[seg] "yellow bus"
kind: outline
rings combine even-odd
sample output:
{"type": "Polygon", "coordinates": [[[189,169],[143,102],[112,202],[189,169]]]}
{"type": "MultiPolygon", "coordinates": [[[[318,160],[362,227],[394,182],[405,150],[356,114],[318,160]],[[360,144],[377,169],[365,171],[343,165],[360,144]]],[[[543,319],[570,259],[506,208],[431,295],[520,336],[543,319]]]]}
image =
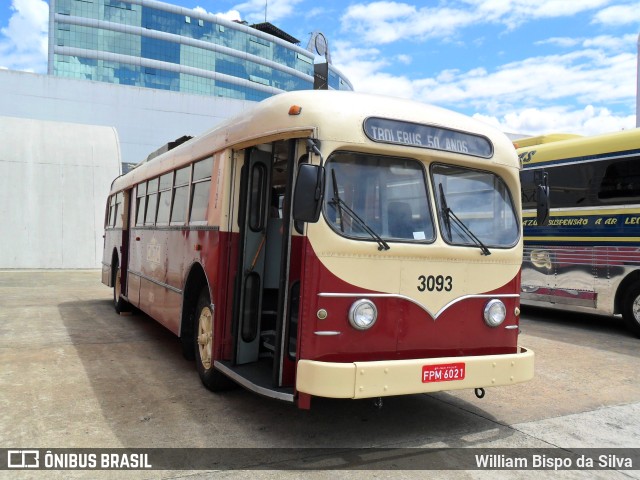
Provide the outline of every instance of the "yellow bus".
{"type": "Polygon", "coordinates": [[[525,241],[522,277],[522,298],[524,303],[613,315],[621,314],[633,332],[640,334],[640,128],[589,137],[549,136],[518,141],[518,154],[524,166],[521,175],[525,241]],[[548,183],[551,211],[547,226],[538,224],[533,210],[536,206],[536,186],[544,181],[548,183]]]}
{"type": "Polygon", "coordinates": [[[411,101],[348,92],[303,91],[280,94],[264,101],[241,116],[148,161],[113,182],[106,210],[103,282],[113,288],[116,311],[135,306],[163,324],[179,338],[186,357],[194,359],[202,381],[210,390],[223,390],[232,381],[262,395],[309,408],[312,396],[349,399],[371,398],[458,389],[475,389],[478,396],[484,395],[483,387],[515,384],[533,378],[534,353],[518,345],[520,278],[522,249],[519,165],[515,150],[505,134],[457,113],[411,101]]]}

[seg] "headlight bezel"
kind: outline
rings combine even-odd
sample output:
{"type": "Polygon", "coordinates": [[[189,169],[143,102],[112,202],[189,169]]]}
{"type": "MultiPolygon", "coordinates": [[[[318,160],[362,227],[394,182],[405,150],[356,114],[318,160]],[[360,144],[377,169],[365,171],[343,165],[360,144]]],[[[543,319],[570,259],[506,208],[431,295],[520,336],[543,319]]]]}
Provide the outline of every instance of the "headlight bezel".
{"type": "Polygon", "coordinates": [[[373,301],[365,298],[356,301],[350,306],[348,317],[350,325],[355,329],[359,331],[366,331],[373,327],[377,320],[378,315],[377,308],[373,301]],[[363,309],[370,309],[372,319],[367,323],[363,323],[360,316],[364,314],[363,309]]]}
{"type": "Polygon", "coordinates": [[[486,325],[492,328],[496,328],[503,324],[506,319],[507,313],[506,305],[502,301],[498,299],[491,299],[485,306],[483,316],[486,325]]]}

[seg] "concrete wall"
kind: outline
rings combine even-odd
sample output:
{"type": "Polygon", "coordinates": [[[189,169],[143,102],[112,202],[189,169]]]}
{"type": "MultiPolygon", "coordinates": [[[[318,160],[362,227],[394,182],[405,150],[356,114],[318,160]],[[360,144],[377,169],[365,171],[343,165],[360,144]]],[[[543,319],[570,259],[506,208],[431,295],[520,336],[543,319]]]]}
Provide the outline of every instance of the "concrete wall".
{"type": "Polygon", "coordinates": [[[210,97],[5,70],[0,71],[0,145],[0,268],[93,268],[100,267],[103,243],[102,239],[105,202],[112,180],[119,174],[121,162],[138,163],[159,147],[184,135],[195,136],[208,130],[221,121],[252,107],[255,102],[215,97],[210,97]]]}
{"type": "Polygon", "coordinates": [[[122,161],[128,163],[137,163],[159,147],[184,135],[196,136],[208,130],[223,120],[236,115],[253,106],[255,102],[218,97],[196,95],[83,80],[79,80],[0,69],[0,115],[94,125],[114,126],[120,138],[122,161]]]}
{"type": "Polygon", "coordinates": [[[105,203],[112,180],[119,174],[121,161],[117,134],[114,128],[5,117],[0,118],[0,268],[8,269],[37,268],[98,268],[102,258],[105,203]]]}

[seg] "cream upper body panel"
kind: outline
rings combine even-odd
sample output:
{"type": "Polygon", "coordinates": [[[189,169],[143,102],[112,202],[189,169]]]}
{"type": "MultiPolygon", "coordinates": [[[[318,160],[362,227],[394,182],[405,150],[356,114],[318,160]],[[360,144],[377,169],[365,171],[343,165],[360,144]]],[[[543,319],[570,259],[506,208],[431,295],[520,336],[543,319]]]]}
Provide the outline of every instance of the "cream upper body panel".
{"type": "Polygon", "coordinates": [[[506,136],[492,127],[460,114],[434,106],[397,98],[342,91],[326,91],[310,90],[283,93],[262,101],[238,117],[223,122],[211,130],[149,161],[141,162],[137,168],[115,180],[112,186],[112,192],[120,191],[142,181],[228,148],[239,149],[260,143],[291,138],[313,137],[351,144],[365,144],[372,143],[366,136],[363,129],[363,121],[370,116],[443,127],[486,137],[494,146],[494,155],[487,160],[470,157],[480,163],[488,162],[518,167],[517,156],[502,153],[508,144],[511,151],[514,147],[506,136]],[[293,105],[301,106],[300,115],[289,115],[289,109],[293,105]]]}

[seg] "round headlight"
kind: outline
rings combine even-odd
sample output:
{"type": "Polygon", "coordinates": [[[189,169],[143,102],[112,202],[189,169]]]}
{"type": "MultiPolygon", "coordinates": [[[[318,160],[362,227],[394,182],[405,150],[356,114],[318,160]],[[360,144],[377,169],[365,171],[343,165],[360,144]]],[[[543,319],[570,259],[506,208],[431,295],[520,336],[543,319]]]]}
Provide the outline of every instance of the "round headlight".
{"type": "Polygon", "coordinates": [[[377,318],[377,310],[374,304],[370,300],[364,299],[360,299],[353,303],[349,311],[349,321],[352,327],[358,330],[366,330],[373,326],[377,318]]]}
{"type": "Polygon", "coordinates": [[[484,319],[487,325],[491,327],[496,327],[503,323],[506,317],[506,308],[503,302],[497,299],[491,299],[486,305],[484,311],[484,319]]]}

